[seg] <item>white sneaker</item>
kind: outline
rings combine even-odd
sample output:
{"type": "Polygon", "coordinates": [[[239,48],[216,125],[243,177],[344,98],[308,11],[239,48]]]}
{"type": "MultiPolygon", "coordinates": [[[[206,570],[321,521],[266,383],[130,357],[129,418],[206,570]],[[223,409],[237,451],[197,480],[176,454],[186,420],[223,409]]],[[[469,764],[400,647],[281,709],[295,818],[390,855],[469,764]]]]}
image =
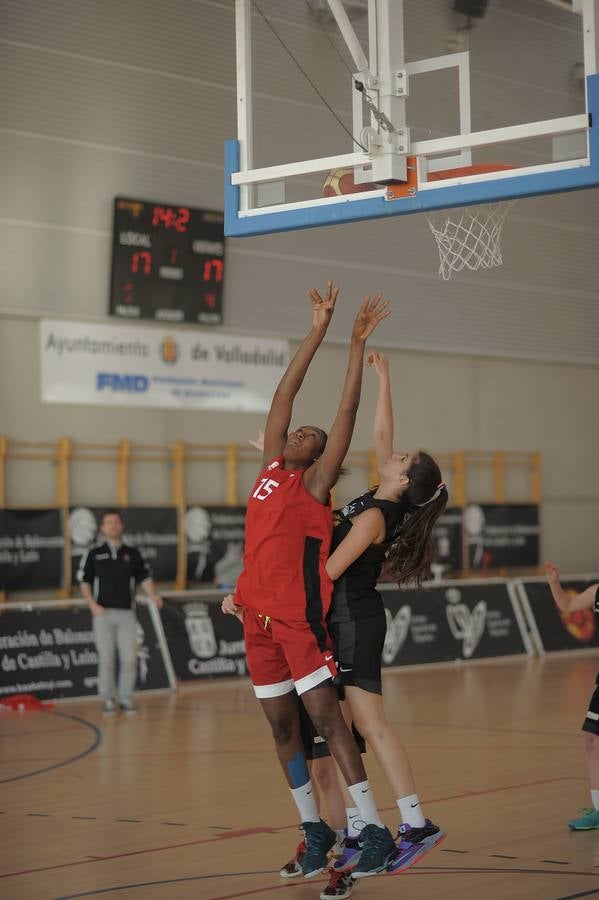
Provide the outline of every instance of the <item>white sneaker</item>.
{"type": "Polygon", "coordinates": [[[119,706],[121,712],[127,715],[135,715],[138,713],[138,709],[133,702],[127,702],[125,703],[120,703],[119,706]]]}
{"type": "Polygon", "coordinates": [[[116,712],[116,703],[112,700],[105,700],[103,706],[102,710],[104,715],[114,715],[116,712]]]}

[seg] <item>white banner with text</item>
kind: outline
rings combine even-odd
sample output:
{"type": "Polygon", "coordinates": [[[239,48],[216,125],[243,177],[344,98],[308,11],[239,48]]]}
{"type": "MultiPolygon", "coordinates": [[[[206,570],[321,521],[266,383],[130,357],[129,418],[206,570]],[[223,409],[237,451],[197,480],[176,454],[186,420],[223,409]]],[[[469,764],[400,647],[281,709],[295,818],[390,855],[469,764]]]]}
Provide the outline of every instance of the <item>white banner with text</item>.
{"type": "Polygon", "coordinates": [[[289,351],[286,341],[211,333],[195,330],[164,330],[150,326],[101,324],[43,319],[40,323],[41,392],[42,402],[173,408],[184,408],[256,412],[267,412],[276,387],[288,363],[289,351]]]}

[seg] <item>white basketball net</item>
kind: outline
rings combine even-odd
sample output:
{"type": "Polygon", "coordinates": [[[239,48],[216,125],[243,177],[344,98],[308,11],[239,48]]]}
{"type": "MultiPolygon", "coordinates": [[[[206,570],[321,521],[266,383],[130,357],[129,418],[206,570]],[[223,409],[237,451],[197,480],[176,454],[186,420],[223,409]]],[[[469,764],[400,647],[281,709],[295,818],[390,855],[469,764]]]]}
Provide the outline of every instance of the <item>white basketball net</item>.
{"type": "Polygon", "coordinates": [[[504,221],[508,213],[516,201],[512,200],[507,202],[491,203],[445,210],[427,216],[428,223],[437,243],[440,259],[439,274],[444,280],[448,280],[454,272],[459,272],[465,268],[475,271],[482,267],[489,268],[502,265],[501,242],[501,234],[504,221]]]}

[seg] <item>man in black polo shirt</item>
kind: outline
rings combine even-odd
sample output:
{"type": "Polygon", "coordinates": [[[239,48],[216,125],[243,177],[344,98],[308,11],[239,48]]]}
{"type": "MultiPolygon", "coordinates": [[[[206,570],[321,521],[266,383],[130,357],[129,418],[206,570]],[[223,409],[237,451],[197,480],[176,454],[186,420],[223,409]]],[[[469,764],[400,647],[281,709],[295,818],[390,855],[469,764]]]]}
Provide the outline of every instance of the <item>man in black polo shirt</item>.
{"type": "Polygon", "coordinates": [[[136,713],[133,696],[137,670],[137,636],[135,606],[135,586],[140,583],[150,599],[161,609],[163,602],[157,591],[148,566],[137,548],[122,543],[124,524],[119,511],[104,512],[100,526],[100,531],[105,540],[92,548],[82,560],[78,573],[81,589],[91,611],[99,661],[98,679],[100,696],[104,702],[104,712],[111,715],[116,712],[115,695],[122,712],[136,713]],[[118,693],[114,687],[117,650],[119,662],[118,693]]]}

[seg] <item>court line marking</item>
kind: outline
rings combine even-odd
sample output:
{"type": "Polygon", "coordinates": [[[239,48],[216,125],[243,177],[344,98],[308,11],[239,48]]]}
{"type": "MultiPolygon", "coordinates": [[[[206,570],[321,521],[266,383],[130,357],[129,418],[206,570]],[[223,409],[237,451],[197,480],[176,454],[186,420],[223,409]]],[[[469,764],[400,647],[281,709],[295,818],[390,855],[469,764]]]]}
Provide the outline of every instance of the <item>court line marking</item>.
{"type": "MultiPolygon", "coordinates": [[[[588,872],[561,872],[553,870],[491,867],[421,867],[404,874],[408,877],[415,877],[427,875],[445,876],[449,874],[474,875],[486,874],[493,875],[501,874],[566,876],[577,875],[599,877],[596,873],[588,872]]],[[[260,870],[252,872],[220,873],[198,876],[189,876],[172,879],[138,883],[132,883],[73,894],[54,897],[53,900],[77,900],[81,898],[110,893],[117,893],[125,890],[194,881],[204,881],[218,878],[243,877],[266,874],[275,874],[276,870],[260,870]]],[[[259,893],[264,893],[293,887],[279,884],[263,886],[231,894],[221,895],[210,900],[235,900],[235,898],[246,897],[259,893]]],[[[599,892],[599,888],[590,891],[559,898],[557,900],[574,900],[574,898],[588,896],[599,892]]]]}
{"type": "Polygon", "coordinates": [[[595,895],[599,893],[599,889],[592,889],[594,890],[581,892],[574,894],[570,894],[566,896],[561,896],[555,900],[575,900],[575,898],[587,897],[588,896],[595,895]]]}
{"type": "Polygon", "coordinates": [[[93,723],[74,715],[56,711],[53,711],[45,713],[53,716],[57,716],[77,722],[88,728],[95,734],[91,744],[83,751],[76,755],[40,769],[24,773],[16,776],[0,779],[0,784],[4,784],[24,779],[48,772],[55,769],[69,765],[87,756],[96,750],[102,739],[102,731],[93,723]]]}
{"type": "MultiPolygon", "coordinates": [[[[97,860],[91,860],[87,859],[18,871],[0,874],[0,879],[77,866],[99,861],[106,861],[185,847],[194,846],[205,843],[258,834],[274,833],[297,828],[297,824],[278,826],[279,827],[268,827],[264,826],[228,832],[192,841],[133,851],[101,857],[97,860]]],[[[428,799],[422,802],[429,803],[455,799],[469,799],[475,796],[549,783],[574,780],[582,780],[571,776],[565,776],[555,779],[548,779],[516,785],[512,785],[475,792],[466,792],[461,794],[433,800],[428,799]]],[[[394,810],[397,807],[389,807],[383,811],[394,810]]]]}
{"type": "Polygon", "coordinates": [[[289,826],[283,826],[282,828],[272,827],[259,827],[224,833],[200,839],[162,846],[130,851],[123,853],[97,857],[92,860],[87,859],[18,871],[0,874],[1,879],[65,868],[80,866],[91,862],[108,861],[167,850],[178,849],[233,838],[261,834],[271,834],[283,830],[289,826]]]}

